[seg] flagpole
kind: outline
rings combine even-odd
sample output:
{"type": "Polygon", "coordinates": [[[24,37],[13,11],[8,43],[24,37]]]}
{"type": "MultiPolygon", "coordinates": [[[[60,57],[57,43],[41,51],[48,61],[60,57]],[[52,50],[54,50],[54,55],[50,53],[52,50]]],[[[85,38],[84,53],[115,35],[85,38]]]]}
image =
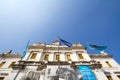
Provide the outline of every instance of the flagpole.
{"type": "MultiPolygon", "coordinates": [[[[26,54],[29,44],[30,40],[29,40],[25,49],[22,55],[21,59],[21,61],[23,57],[24,58],[26,54]]],[[[15,76],[13,80],[16,80],[18,76],[21,71],[21,68],[20,68],[15,76]]],[[[20,63],[19,62],[19,64],[20,64],[20,63]]]]}
{"type": "MultiPolygon", "coordinates": [[[[59,49],[60,43],[60,37],[58,35],[57,38],[59,43],[58,45],[58,49],[59,59],[60,59],[59,49]]],[[[58,71],[60,67],[60,60],[58,60],[58,65],[57,63],[58,67],[58,71]]],[[[59,78],[59,73],[58,76],[59,78]]]]}
{"type": "Polygon", "coordinates": [[[28,42],[24,51],[22,55],[21,60],[25,57],[27,51],[30,41],[29,39],[28,42]]]}
{"type": "MultiPolygon", "coordinates": [[[[59,51],[60,41],[60,37],[58,36],[57,38],[59,43],[58,46],[58,53],[59,55],[59,51]]],[[[60,55],[59,56],[60,58],[60,55]]],[[[58,61],[59,63],[59,60],[58,61]]]]}

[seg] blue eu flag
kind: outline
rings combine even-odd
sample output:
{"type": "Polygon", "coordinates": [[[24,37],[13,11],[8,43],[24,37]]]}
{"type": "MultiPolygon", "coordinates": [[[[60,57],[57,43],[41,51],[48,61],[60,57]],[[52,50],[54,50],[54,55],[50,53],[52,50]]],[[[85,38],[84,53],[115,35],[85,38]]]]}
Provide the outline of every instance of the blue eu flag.
{"type": "Polygon", "coordinates": [[[60,45],[64,44],[65,45],[69,47],[72,47],[72,44],[71,43],[66,41],[62,39],[59,39],[60,45]]]}

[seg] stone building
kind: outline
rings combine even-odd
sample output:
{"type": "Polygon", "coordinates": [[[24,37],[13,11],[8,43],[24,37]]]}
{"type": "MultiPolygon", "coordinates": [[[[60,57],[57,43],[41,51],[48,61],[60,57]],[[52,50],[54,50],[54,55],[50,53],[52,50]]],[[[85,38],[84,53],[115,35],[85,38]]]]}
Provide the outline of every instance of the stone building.
{"type": "Polygon", "coordinates": [[[68,47],[64,45],[59,45],[59,41],[56,41],[51,44],[40,43],[36,43],[28,47],[28,50],[25,56],[21,59],[21,55],[19,54],[1,54],[0,57],[0,80],[120,80],[120,65],[114,60],[112,56],[104,52],[96,54],[88,54],[87,51],[86,47],[78,43],[72,44],[72,47],[68,47]]]}

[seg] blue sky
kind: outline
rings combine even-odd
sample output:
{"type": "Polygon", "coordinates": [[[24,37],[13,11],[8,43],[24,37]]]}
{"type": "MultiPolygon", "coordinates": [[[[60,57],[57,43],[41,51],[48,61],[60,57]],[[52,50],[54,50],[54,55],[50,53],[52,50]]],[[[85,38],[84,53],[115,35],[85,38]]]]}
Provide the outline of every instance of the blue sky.
{"type": "MultiPolygon", "coordinates": [[[[4,52],[10,49],[12,49],[14,53],[15,52],[22,53],[24,50],[28,40],[31,40],[29,44],[33,44],[35,42],[45,42],[49,44],[53,42],[53,41],[57,39],[57,36],[59,36],[63,39],[68,41],[72,43],[79,42],[84,45],[87,46],[87,42],[92,43],[90,44],[105,45],[109,47],[105,50],[108,54],[112,54],[116,61],[117,60],[120,64],[120,58],[119,60],[120,52],[120,35],[119,37],[120,31],[120,0],[33,0],[0,0],[0,53],[4,52]]],[[[99,53],[99,51],[95,50],[88,50],[89,53],[99,53]]]]}

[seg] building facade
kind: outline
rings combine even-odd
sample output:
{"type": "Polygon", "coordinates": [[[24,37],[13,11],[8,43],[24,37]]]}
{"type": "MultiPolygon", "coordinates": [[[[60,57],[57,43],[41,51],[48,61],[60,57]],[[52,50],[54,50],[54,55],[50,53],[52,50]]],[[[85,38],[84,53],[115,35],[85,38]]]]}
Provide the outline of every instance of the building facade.
{"type": "Polygon", "coordinates": [[[51,44],[37,43],[36,43],[28,47],[28,50],[25,56],[21,59],[21,55],[19,54],[10,54],[0,55],[0,80],[120,80],[120,65],[114,60],[112,56],[107,54],[108,53],[103,52],[99,54],[88,54],[85,46],[82,45],[78,43],[74,44],[72,44],[72,47],[68,47],[64,45],[59,45],[59,41],[56,41],[51,44]]]}

